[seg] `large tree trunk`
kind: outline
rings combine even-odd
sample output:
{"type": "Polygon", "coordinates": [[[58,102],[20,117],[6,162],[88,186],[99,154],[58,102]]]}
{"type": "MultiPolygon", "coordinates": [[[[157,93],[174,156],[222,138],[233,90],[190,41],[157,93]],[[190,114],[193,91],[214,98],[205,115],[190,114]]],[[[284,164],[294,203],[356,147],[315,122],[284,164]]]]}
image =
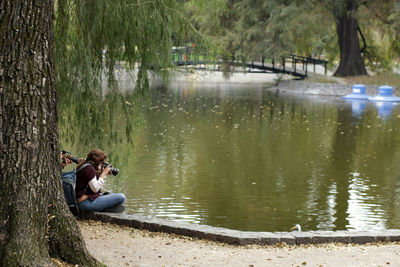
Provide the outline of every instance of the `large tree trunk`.
{"type": "Polygon", "coordinates": [[[88,253],[76,221],[66,206],[61,186],[60,177],[61,173],[58,161],[59,146],[57,120],[57,99],[53,58],[53,43],[54,39],[53,26],[54,13],[53,1],[39,1],[1,0],[0,5],[0,109],[0,169],[0,266],[44,266],[52,264],[51,257],[60,259],[73,264],[88,266],[99,264],[88,253]]]}
{"type": "Polygon", "coordinates": [[[340,63],[338,68],[334,74],[334,76],[350,76],[367,75],[367,74],[363,60],[361,56],[361,53],[357,28],[358,24],[357,20],[355,17],[355,13],[358,7],[357,4],[357,0],[344,0],[343,6],[340,7],[335,10],[336,27],[338,38],[339,45],[340,49],[340,63]]]}

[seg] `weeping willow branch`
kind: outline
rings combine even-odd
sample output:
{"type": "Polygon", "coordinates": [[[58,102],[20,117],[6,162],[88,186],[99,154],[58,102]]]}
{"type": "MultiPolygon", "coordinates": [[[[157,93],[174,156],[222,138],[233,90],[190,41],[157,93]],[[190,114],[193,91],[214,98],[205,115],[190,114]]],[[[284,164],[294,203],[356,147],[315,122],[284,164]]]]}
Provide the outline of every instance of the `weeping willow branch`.
{"type": "Polygon", "coordinates": [[[200,36],[204,37],[204,35],[195,28],[192,24],[182,13],[175,9],[169,7],[164,4],[164,7],[169,10],[170,10],[175,13],[182,18],[193,31],[194,32],[196,33],[200,36]]]}
{"type": "MultiPolygon", "coordinates": [[[[108,142],[114,142],[113,114],[117,108],[125,112],[125,117],[131,117],[136,112],[130,107],[124,106],[125,101],[120,101],[129,93],[118,90],[117,78],[113,75],[119,71],[115,69],[119,65],[124,73],[134,70],[139,70],[135,73],[136,85],[130,89],[134,92],[147,92],[149,88],[149,77],[147,73],[149,69],[163,75],[172,66],[171,57],[172,47],[182,40],[187,40],[187,34],[201,35],[176,7],[179,3],[173,0],[163,1],[146,1],[126,4],[126,0],[106,0],[82,1],[58,0],[55,27],[56,38],[55,53],[57,76],[57,83],[59,94],[59,121],[63,126],[60,134],[62,139],[82,143],[88,143],[98,146],[103,143],[105,137],[108,142]],[[104,125],[105,120],[113,123],[104,125]],[[109,97],[113,94],[119,94],[119,96],[109,97]]],[[[127,123],[126,128],[127,135],[132,131],[133,125],[127,123]]],[[[126,122],[134,121],[133,117],[126,122]]]]}

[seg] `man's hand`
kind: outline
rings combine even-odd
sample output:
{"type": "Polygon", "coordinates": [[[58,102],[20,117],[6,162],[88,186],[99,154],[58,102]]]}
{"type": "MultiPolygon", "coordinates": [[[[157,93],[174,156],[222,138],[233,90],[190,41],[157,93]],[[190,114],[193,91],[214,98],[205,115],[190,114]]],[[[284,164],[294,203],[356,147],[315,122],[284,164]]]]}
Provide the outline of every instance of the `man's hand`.
{"type": "Polygon", "coordinates": [[[64,157],[64,154],[62,153],[60,153],[59,158],[60,156],[61,164],[62,168],[63,168],[68,165],[72,163],[71,159],[67,158],[69,157],[64,157]]]}

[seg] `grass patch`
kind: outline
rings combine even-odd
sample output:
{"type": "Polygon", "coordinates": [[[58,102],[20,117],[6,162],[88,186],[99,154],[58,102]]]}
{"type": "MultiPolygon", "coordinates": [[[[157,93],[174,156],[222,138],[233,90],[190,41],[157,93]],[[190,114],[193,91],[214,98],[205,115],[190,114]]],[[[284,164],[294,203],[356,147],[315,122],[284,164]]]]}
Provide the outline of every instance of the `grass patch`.
{"type": "Polygon", "coordinates": [[[367,85],[367,84],[380,86],[384,85],[388,85],[394,87],[400,88],[400,74],[390,73],[381,73],[383,74],[379,74],[368,76],[363,76],[347,77],[345,78],[347,83],[352,84],[362,84],[367,85]]]}
{"type": "Polygon", "coordinates": [[[316,74],[312,74],[305,79],[305,81],[317,83],[322,83],[337,84],[345,82],[345,80],[344,79],[331,76],[328,76],[316,74]]]}
{"type": "Polygon", "coordinates": [[[387,85],[398,88],[400,88],[400,74],[390,73],[383,73],[369,76],[362,76],[342,77],[338,77],[319,75],[312,75],[308,76],[305,80],[310,82],[325,83],[330,83],[353,84],[376,85],[378,86],[387,85]]]}

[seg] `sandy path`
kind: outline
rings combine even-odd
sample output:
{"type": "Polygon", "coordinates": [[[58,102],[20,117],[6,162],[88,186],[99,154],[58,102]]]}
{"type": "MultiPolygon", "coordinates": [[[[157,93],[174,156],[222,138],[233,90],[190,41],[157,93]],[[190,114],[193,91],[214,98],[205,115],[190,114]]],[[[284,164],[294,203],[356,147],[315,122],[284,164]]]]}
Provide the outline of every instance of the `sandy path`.
{"type": "Polygon", "coordinates": [[[335,266],[400,266],[400,243],[377,244],[367,245],[336,245],[332,244],[313,246],[270,246],[266,247],[256,246],[233,246],[209,241],[201,240],[161,233],[156,233],[92,221],[80,221],[79,223],[89,251],[99,260],[108,266],[335,266]]]}

